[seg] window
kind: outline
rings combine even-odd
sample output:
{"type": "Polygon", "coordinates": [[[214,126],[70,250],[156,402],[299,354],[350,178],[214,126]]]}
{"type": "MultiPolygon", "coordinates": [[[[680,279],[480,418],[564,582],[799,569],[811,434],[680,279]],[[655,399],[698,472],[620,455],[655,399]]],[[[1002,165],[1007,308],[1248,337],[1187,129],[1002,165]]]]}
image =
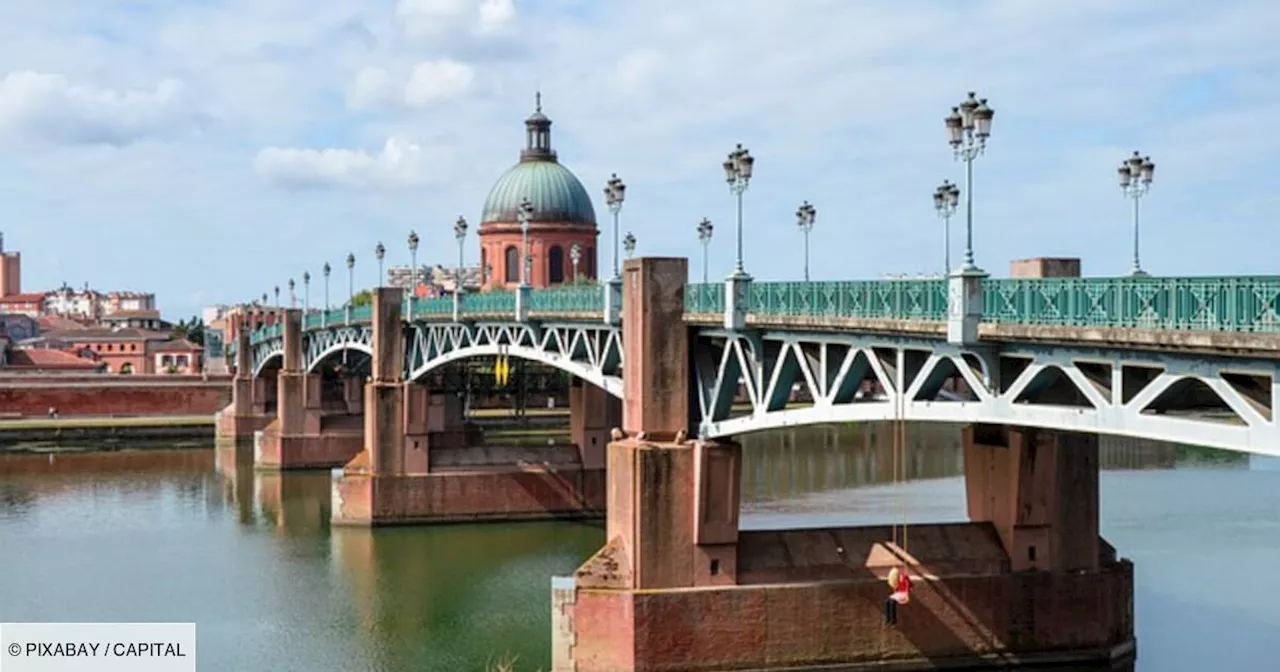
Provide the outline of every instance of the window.
{"type": "Polygon", "coordinates": [[[519,282],[519,254],[516,246],[508,246],[505,251],[505,282],[519,282]]]}
{"type": "Polygon", "coordinates": [[[487,255],[487,248],[482,247],[480,264],[481,280],[482,284],[486,284],[492,280],[491,278],[487,277],[487,268],[488,264],[487,255]]]}
{"type": "Polygon", "coordinates": [[[564,256],[562,248],[559,245],[550,247],[548,258],[548,267],[549,283],[556,284],[564,282],[564,256]]]}
{"type": "Polygon", "coordinates": [[[596,277],[596,255],[593,247],[587,247],[585,257],[584,259],[586,268],[585,273],[587,277],[594,278],[596,277]]]}

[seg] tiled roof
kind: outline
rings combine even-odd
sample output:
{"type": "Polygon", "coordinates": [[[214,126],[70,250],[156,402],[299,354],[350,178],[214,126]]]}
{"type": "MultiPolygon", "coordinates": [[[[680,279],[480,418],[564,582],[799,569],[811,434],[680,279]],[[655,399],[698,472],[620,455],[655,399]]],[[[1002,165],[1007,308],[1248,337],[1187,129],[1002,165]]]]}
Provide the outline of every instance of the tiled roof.
{"type": "Polygon", "coordinates": [[[159,311],[155,310],[120,310],[103,316],[101,320],[105,321],[135,319],[159,319],[160,315],[159,311]]]}
{"type": "Polygon", "coordinates": [[[49,331],[74,331],[86,329],[86,325],[76,320],[54,315],[38,317],[38,322],[42,329],[49,331]]]}
{"type": "Polygon", "coordinates": [[[103,364],[81,358],[72,353],[51,349],[16,349],[9,352],[8,367],[15,368],[63,369],[95,370],[100,368],[103,364]]]}
{"type": "Polygon", "coordinates": [[[0,303],[39,303],[44,301],[45,293],[20,293],[7,296],[0,297],[0,303]]]}
{"type": "Polygon", "coordinates": [[[154,342],[149,345],[149,352],[203,352],[203,347],[190,342],[184,339],[177,339],[161,342],[154,342]]]}
{"type": "Polygon", "coordinates": [[[168,340],[169,334],[133,328],[116,329],[102,328],[85,328],[85,329],[51,332],[47,332],[45,336],[78,342],[154,341],[168,340]]]}

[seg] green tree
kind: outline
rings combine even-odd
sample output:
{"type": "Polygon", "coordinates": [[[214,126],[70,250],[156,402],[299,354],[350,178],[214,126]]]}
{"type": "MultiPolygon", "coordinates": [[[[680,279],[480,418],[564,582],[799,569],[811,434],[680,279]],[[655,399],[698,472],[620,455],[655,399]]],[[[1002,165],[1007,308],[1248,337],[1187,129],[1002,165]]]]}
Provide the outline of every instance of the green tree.
{"type": "Polygon", "coordinates": [[[180,339],[185,339],[197,345],[204,346],[204,327],[202,322],[198,316],[194,316],[187,320],[180,320],[173,329],[172,336],[175,340],[180,339]]]}
{"type": "Polygon", "coordinates": [[[360,307],[370,305],[372,304],[372,290],[363,290],[355,295],[350,302],[353,307],[360,307]]]}

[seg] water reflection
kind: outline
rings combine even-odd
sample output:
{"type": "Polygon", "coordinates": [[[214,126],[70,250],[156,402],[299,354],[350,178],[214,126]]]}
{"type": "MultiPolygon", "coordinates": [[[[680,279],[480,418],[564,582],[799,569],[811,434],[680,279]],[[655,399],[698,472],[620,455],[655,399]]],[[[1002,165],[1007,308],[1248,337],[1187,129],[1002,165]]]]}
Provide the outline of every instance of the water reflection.
{"type": "MultiPolygon", "coordinates": [[[[330,472],[254,472],[251,449],[223,445],[214,450],[148,451],[54,455],[0,455],[0,596],[0,621],[79,620],[125,621],[195,620],[199,629],[202,669],[469,670],[507,652],[520,656],[520,670],[545,669],[549,659],[549,577],[572,571],[604,542],[600,525],[553,523],[330,530],[330,472]]],[[[1103,440],[1104,533],[1138,563],[1139,634],[1148,660],[1174,663],[1145,669],[1186,669],[1172,617],[1197,620],[1204,642],[1223,641],[1206,615],[1220,596],[1209,580],[1222,574],[1195,547],[1201,544],[1229,544],[1252,578],[1280,559],[1273,542],[1280,505],[1272,494],[1280,460],[1199,451],[1139,440],[1103,440]],[[1183,469],[1176,474],[1144,474],[1139,470],[1183,469]],[[1243,469],[1269,471],[1261,481],[1243,469]],[[1218,496],[1185,497],[1199,491],[1218,496]]],[[[743,476],[744,521],[763,510],[785,519],[785,527],[849,524],[859,516],[910,498],[912,521],[936,515],[956,521],[964,516],[959,427],[938,425],[909,427],[908,486],[893,486],[891,433],[881,424],[796,428],[744,437],[743,476]]],[[[1280,627],[1280,615],[1261,598],[1246,604],[1258,627],[1236,633],[1280,627]]],[[[1262,659],[1247,645],[1243,670],[1262,659]]]]}

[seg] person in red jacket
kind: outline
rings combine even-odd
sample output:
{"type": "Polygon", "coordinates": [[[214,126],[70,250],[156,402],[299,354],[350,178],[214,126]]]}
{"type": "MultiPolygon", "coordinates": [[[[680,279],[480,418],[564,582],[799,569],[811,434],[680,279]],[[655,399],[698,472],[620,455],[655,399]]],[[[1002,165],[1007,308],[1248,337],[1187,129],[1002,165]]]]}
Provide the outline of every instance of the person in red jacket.
{"type": "Polygon", "coordinates": [[[893,590],[885,604],[885,616],[887,625],[893,625],[897,623],[897,612],[899,605],[906,604],[909,600],[909,595],[912,584],[905,567],[900,568],[896,567],[890,570],[888,581],[893,590]]]}

